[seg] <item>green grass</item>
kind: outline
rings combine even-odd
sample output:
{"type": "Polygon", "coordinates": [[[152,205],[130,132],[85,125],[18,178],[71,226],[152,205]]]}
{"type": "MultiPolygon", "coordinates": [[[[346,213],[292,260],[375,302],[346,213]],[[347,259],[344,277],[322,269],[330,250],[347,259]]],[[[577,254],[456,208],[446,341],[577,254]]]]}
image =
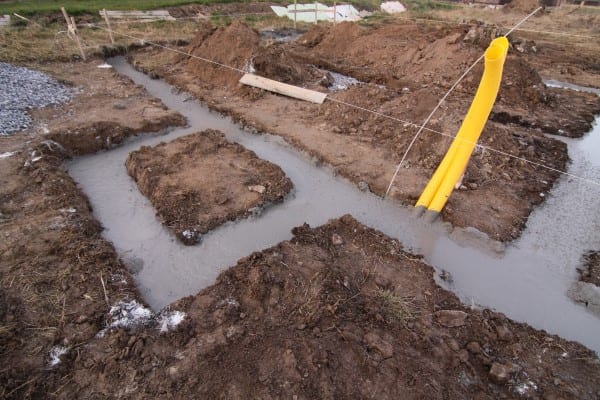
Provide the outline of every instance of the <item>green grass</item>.
{"type": "Polygon", "coordinates": [[[29,15],[42,14],[60,11],[60,7],[64,6],[69,13],[74,15],[89,14],[97,14],[99,10],[105,8],[111,10],[146,10],[190,4],[202,4],[221,3],[244,2],[243,0],[155,0],[50,0],[22,0],[20,1],[14,1],[0,2],[0,14],[7,14],[18,13],[24,15],[29,15]]]}

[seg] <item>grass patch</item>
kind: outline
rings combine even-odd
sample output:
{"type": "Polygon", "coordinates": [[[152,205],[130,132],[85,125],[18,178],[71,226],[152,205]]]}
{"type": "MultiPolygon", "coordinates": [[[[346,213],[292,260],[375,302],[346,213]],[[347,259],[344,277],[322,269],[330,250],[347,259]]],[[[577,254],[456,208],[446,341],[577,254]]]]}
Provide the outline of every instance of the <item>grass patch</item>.
{"type": "Polygon", "coordinates": [[[392,291],[379,289],[376,294],[382,302],[383,311],[387,322],[391,323],[393,322],[401,324],[414,319],[417,315],[417,311],[412,298],[406,297],[402,297],[395,295],[392,291]]]}
{"type": "MultiPolygon", "coordinates": [[[[0,14],[7,14],[18,13],[24,15],[30,15],[59,12],[62,5],[71,15],[92,14],[98,14],[99,10],[104,8],[112,10],[150,10],[159,8],[180,6],[190,4],[203,4],[245,2],[238,0],[102,0],[98,1],[94,0],[22,0],[14,1],[0,2],[0,14]]],[[[280,2],[284,0],[271,0],[271,2],[280,2]]]]}
{"type": "Polygon", "coordinates": [[[407,8],[407,9],[413,13],[419,14],[434,10],[449,10],[454,8],[456,6],[446,3],[438,2],[431,0],[406,0],[402,2],[407,8]]]}
{"type": "MultiPolygon", "coordinates": [[[[75,43],[66,36],[64,24],[52,24],[47,26],[29,25],[23,28],[8,28],[0,29],[0,61],[19,64],[34,62],[67,61],[78,59],[79,51],[75,43]]],[[[194,36],[198,26],[196,21],[158,21],[151,23],[138,23],[120,24],[113,29],[118,32],[125,32],[130,35],[148,41],[164,43],[175,43],[179,41],[190,41],[194,36]]],[[[110,46],[110,40],[105,30],[81,27],[78,30],[86,55],[89,57],[106,55],[106,46],[110,46]]],[[[128,48],[132,45],[140,45],[139,41],[115,33],[116,48],[128,48]]]]}

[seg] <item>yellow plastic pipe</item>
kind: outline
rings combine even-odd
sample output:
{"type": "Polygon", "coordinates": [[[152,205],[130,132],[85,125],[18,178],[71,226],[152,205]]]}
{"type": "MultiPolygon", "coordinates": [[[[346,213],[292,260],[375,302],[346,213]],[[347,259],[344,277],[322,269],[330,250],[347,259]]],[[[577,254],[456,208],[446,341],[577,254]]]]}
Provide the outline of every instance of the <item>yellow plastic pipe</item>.
{"type": "Polygon", "coordinates": [[[485,65],[483,75],[473,101],[457,134],[445,156],[415,205],[419,210],[429,209],[437,214],[441,211],[448,199],[454,187],[466,169],[469,159],[492,109],[500,86],[504,62],[508,51],[509,44],[506,37],[500,37],[493,40],[484,55],[485,65]]]}

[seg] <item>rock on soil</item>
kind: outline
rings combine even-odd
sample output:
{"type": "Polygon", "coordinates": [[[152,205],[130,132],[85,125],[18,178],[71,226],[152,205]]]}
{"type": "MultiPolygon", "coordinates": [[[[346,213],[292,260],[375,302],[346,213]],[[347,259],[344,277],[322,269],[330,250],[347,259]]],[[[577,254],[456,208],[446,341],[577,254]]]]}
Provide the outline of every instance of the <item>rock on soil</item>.
{"type": "Polygon", "coordinates": [[[0,108],[0,137],[30,127],[32,120],[26,111],[32,108],[41,108],[49,105],[67,102],[71,97],[73,91],[46,74],[23,67],[17,67],[0,61],[0,108]]]}
{"type": "Polygon", "coordinates": [[[140,189],[150,200],[163,223],[172,230],[182,242],[189,245],[198,243],[201,235],[226,222],[250,215],[260,208],[269,204],[282,201],[292,188],[292,183],[278,166],[259,158],[252,152],[238,144],[227,141],[223,133],[211,129],[180,138],[168,143],[162,143],[154,147],[143,146],[140,150],[131,153],[126,161],[126,166],[129,173],[136,181],[140,189]]]}
{"type": "Polygon", "coordinates": [[[116,329],[80,348],[78,356],[60,364],[64,367],[49,384],[61,399],[76,393],[85,398],[101,392],[105,397],[121,397],[127,382],[136,381],[131,398],[214,398],[383,399],[456,399],[539,398],[596,399],[600,376],[600,365],[595,355],[580,345],[509,320],[500,313],[467,309],[454,295],[435,285],[432,268],[405,253],[398,242],[362,225],[348,215],[316,229],[305,225],[295,229],[291,240],[241,259],[236,266],[222,273],[215,284],[196,295],[178,301],[171,306],[186,313],[186,317],[174,331],[164,334],[155,329],[116,329]],[[467,315],[462,326],[447,327],[434,323],[438,310],[456,310],[467,315]],[[513,334],[499,339],[497,327],[504,327],[513,334]],[[336,245],[331,241],[338,234],[345,243],[336,245]],[[406,314],[398,314],[399,303],[407,310],[406,314]]]}
{"type": "Polygon", "coordinates": [[[584,282],[588,282],[600,287],[600,251],[589,251],[583,256],[584,265],[580,272],[580,280],[584,282]]]}

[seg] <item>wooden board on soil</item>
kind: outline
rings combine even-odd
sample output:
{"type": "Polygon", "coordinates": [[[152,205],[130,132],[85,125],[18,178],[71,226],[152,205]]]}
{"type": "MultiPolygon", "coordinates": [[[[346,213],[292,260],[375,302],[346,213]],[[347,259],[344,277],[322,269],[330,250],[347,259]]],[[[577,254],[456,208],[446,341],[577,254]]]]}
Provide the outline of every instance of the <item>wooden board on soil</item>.
{"type": "Polygon", "coordinates": [[[143,146],[140,150],[131,153],[126,161],[127,170],[137,183],[142,193],[149,198],[162,222],[173,231],[183,243],[191,245],[199,242],[201,235],[226,222],[249,216],[260,208],[283,200],[292,188],[292,183],[278,166],[259,158],[252,152],[238,144],[227,141],[223,133],[211,129],[180,138],[168,143],[162,143],[154,147],[143,146]]]}

